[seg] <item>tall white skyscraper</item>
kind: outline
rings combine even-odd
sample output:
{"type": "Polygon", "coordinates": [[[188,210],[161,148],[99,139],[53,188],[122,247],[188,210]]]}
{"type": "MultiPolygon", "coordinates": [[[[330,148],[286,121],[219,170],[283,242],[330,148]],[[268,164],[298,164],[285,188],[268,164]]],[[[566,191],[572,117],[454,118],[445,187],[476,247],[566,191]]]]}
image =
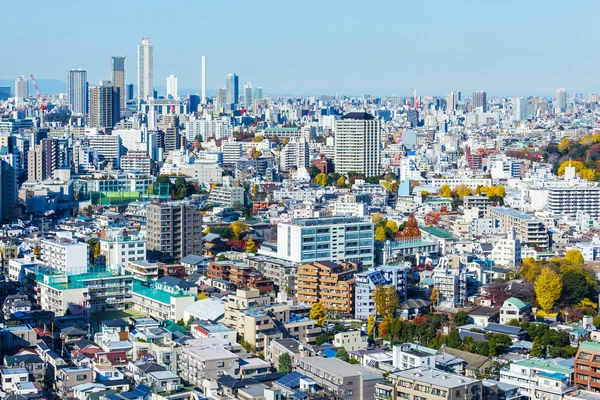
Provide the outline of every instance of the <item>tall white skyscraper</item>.
{"type": "Polygon", "coordinates": [[[252,83],[250,82],[246,82],[244,86],[244,105],[245,109],[250,109],[252,106],[252,83]]]}
{"type": "Polygon", "coordinates": [[[27,98],[29,94],[28,89],[28,82],[26,78],[23,76],[19,76],[15,81],[15,97],[18,99],[22,99],[27,98]]]}
{"type": "Polygon", "coordinates": [[[87,71],[80,69],[72,69],[67,72],[66,86],[68,103],[73,114],[87,114],[88,99],[87,80],[87,71]]]}
{"type": "Polygon", "coordinates": [[[556,96],[555,109],[559,112],[563,113],[566,111],[567,105],[567,93],[565,89],[561,88],[556,90],[556,96]]]}
{"type": "Polygon", "coordinates": [[[371,115],[365,112],[350,112],[335,122],[334,166],[336,173],[345,174],[351,171],[364,173],[366,177],[374,176],[379,174],[381,154],[381,130],[380,121],[376,119],[371,115]]]}
{"type": "Polygon", "coordinates": [[[452,92],[447,96],[446,105],[446,111],[448,112],[452,112],[456,110],[458,101],[458,93],[456,92],[452,92]]]}
{"type": "Polygon", "coordinates": [[[515,98],[511,99],[512,105],[512,112],[513,114],[512,119],[515,121],[523,121],[527,119],[528,109],[528,102],[526,98],[515,98]]]}
{"type": "Polygon", "coordinates": [[[154,96],[153,63],[153,45],[150,44],[148,38],[143,38],[141,44],[138,44],[138,81],[137,90],[138,104],[143,101],[146,101],[154,96]]]}
{"type": "Polygon", "coordinates": [[[201,100],[202,104],[206,104],[206,57],[202,55],[202,98],[201,100]]]}
{"type": "Polygon", "coordinates": [[[173,99],[177,99],[178,97],[178,90],[177,77],[174,75],[170,75],[167,79],[167,98],[173,99]]]}

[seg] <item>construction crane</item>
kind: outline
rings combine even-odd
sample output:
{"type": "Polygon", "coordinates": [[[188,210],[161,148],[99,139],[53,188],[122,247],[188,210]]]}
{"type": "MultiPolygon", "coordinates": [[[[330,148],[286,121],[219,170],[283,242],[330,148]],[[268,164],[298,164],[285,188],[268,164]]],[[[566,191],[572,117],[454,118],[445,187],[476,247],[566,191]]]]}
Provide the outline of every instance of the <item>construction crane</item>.
{"type": "Polygon", "coordinates": [[[38,101],[40,110],[42,110],[42,111],[46,109],[46,99],[41,97],[37,84],[33,75],[31,73],[30,76],[32,80],[38,101]]]}

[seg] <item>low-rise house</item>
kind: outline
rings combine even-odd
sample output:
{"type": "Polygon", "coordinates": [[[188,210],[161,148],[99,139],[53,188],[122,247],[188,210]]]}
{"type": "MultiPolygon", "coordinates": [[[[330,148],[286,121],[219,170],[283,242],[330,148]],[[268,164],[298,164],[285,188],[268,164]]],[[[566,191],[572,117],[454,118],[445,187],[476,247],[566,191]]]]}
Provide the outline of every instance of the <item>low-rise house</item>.
{"type": "Polygon", "coordinates": [[[24,351],[12,356],[5,356],[4,363],[7,367],[14,368],[18,367],[27,369],[28,372],[32,381],[38,383],[44,382],[46,369],[44,360],[37,354],[26,351],[24,351]]]}
{"type": "Polygon", "coordinates": [[[499,310],[495,308],[489,307],[480,306],[475,308],[468,312],[470,318],[474,324],[486,327],[490,323],[498,321],[499,314],[499,310]]]}
{"type": "Polygon", "coordinates": [[[419,316],[424,315],[430,312],[432,304],[432,302],[427,300],[421,299],[410,299],[400,304],[398,308],[399,317],[406,319],[410,319],[419,316]]]}
{"type": "Polygon", "coordinates": [[[500,310],[500,324],[504,325],[514,319],[518,320],[519,322],[528,321],[531,316],[531,305],[513,297],[505,300],[500,310]]]}
{"type": "Polygon", "coordinates": [[[393,351],[393,367],[403,370],[419,367],[435,367],[436,350],[410,343],[405,343],[400,345],[394,345],[392,349],[393,351]]]}
{"type": "Polygon", "coordinates": [[[61,367],[56,372],[56,388],[60,395],[66,397],[72,394],[73,388],[78,385],[86,383],[91,383],[93,380],[93,372],[91,368],[85,367],[61,367]]]}
{"type": "Polygon", "coordinates": [[[519,394],[527,396],[532,396],[534,387],[540,386],[540,381],[544,379],[542,375],[547,374],[554,376],[554,374],[561,375],[572,382],[573,369],[565,366],[559,365],[549,360],[528,359],[511,363],[507,369],[500,370],[500,382],[512,384],[519,387],[519,394]]]}
{"type": "Polygon", "coordinates": [[[239,375],[241,379],[249,379],[254,377],[258,375],[262,375],[270,372],[271,368],[271,364],[258,358],[248,358],[244,359],[239,359],[239,375]]]}
{"type": "Polygon", "coordinates": [[[334,339],[333,344],[337,347],[342,347],[348,351],[359,350],[368,348],[368,338],[366,334],[359,330],[353,331],[341,332],[334,335],[334,339]]]}
{"type": "Polygon", "coordinates": [[[222,346],[214,345],[185,347],[180,350],[178,358],[177,370],[183,379],[192,385],[201,386],[204,379],[217,379],[226,374],[235,375],[235,370],[239,368],[239,356],[230,351],[222,346]]]}
{"type": "Polygon", "coordinates": [[[16,385],[19,383],[29,382],[29,373],[26,368],[18,367],[12,368],[2,368],[0,369],[2,389],[5,392],[9,393],[13,393],[17,387],[16,385]]]}
{"type": "Polygon", "coordinates": [[[178,385],[180,385],[181,381],[180,377],[176,374],[171,371],[157,371],[148,373],[148,380],[149,384],[153,389],[157,393],[164,392],[170,389],[172,390],[176,390],[178,385]]]}
{"type": "Polygon", "coordinates": [[[439,352],[436,361],[438,368],[443,369],[439,364],[440,356],[450,356],[446,359],[457,358],[462,361],[460,366],[455,364],[457,368],[450,368],[450,371],[458,374],[474,378],[482,375],[486,375],[490,373],[492,367],[492,363],[490,357],[484,356],[461,350],[446,347],[444,350],[439,352]]]}
{"type": "Polygon", "coordinates": [[[300,360],[304,357],[314,356],[314,352],[310,347],[303,344],[297,340],[292,338],[285,338],[283,339],[269,340],[265,350],[265,360],[274,365],[278,365],[279,356],[284,353],[288,353],[292,359],[292,367],[297,366],[300,360]]]}

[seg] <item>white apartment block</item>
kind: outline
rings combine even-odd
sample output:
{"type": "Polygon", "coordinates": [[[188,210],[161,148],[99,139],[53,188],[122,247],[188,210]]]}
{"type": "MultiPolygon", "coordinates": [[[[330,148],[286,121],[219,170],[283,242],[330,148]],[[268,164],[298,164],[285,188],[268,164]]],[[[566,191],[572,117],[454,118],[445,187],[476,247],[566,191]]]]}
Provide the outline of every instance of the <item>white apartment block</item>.
{"type": "Polygon", "coordinates": [[[180,166],[180,170],[182,174],[188,176],[197,180],[199,184],[208,185],[215,183],[220,184],[222,181],[222,170],[217,164],[196,163],[192,164],[184,164],[180,166]]]}
{"type": "Polygon", "coordinates": [[[42,261],[50,267],[55,269],[61,273],[69,275],[85,273],[88,269],[89,255],[89,249],[87,244],[68,238],[58,238],[53,240],[49,239],[45,239],[41,241],[41,249],[40,253],[42,261]]]}
{"type": "Polygon", "coordinates": [[[333,345],[336,347],[342,347],[348,351],[363,350],[368,347],[368,343],[367,334],[359,330],[354,331],[350,331],[337,333],[334,337],[333,345]]]}
{"type": "Polygon", "coordinates": [[[89,141],[89,146],[97,150],[101,160],[108,160],[115,169],[120,167],[121,148],[122,142],[120,136],[106,135],[90,135],[85,137],[89,141]]]}
{"type": "Polygon", "coordinates": [[[463,305],[467,298],[467,286],[466,269],[462,266],[453,269],[448,263],[448,259],[444,258],[441,258],[438,265],[433,271],[434,286],[438,291],[439,297],[436,305],[448,307],[457,307],[463,305]]]}
{"type": "Polygon", "coordinates": [[[563,215],[574,218],[578,212],[583,212],[591,216],[594,220],[598,221],[600,214],[600,187],[590,186],[576,186],[572,187],[552,187],[548,189],[548,207],[550,212],[554,215],[563,215]]]}
{"type": "Polygon", "coordinates": [[[222,186],[214,187],[210,193],[208,201],[211,203],[226,206],[232,206],[236,203],[244,204],[244,187],[222,186]]]}
{"type": "Polygon", "coordinates": [[[521,245],[520,241],[516,236],[516,232],[513,230],[508,233],[507,238],[499,240],[494,247],[491,253],[491,258],[495,264],[510,268],[516,268],[521,263],[521,245]]]}
{"type": "Polygon", "coordinates": [[[150,285],[145,285],[134,281],[133,284],[132,296],[133,308],[161,321],[166,319],[177,321],[183,318],[185,309],[196,301],[197,289],[193,290],[184,290],[180,288],[161,283],[160,280],[155,283],[150,285]]]}
{"type": "Polygon", "coordinates": [[[291,262],[302,263],[308,263],[316,261],[330,261],[334,262],[349,261],[360,261],[366,269],[374,264],[374,255],[373,224],[370,220],[356,217],[330,217],[326,218],[295,219],[290,222],[283,222],[278,224],[277,235],[277,249],[276,253],[265,248],[258,249],[260,254],[272,256],[291,262]]]}
{"type": "Polygon", "coordinates": [[[222,143],[221,150],[223,154],[223,166],[235,166],[242,155],[242,143],[233,141],[229,141],[222,143]]]}
{"type": "Polygon", "coordinates": [[[109,238],[100,240],[100,253],[106,257],[106,265],[112,268],[119,267],[123,267],[129,264],[129,262],[146,260],[146,238],[142,236],[125,236],[119,235],[109,238]]]}
{"type": "Polygon", "coordinates": [[[127,172],[131,172],[135,171],[146,175],[150,175],[152,171],[152,164],[151,160],[146,151],[128,151],[127,155],[121,157],[120,166],[123,171],[127,172]]]}
{"type": "Polygon", "coordinates": [[[474,190],[478,186],[492,186],[492,180],[488,178],[475,178],[464,176],[454,176],[456,177],[436,178],[432,178],[428,180],[428,185],[435,187],[441,187],[447,185],[452,189],[460,185],[466,185],[474,190]]]}
{"type": "Polygon", "coordinates": [[[405,370],[420,367],[435,367],[436,350],[410,343],[405,343],[403,344],[393,346],[393,366],[401,370],[405,370]]]}
{"type": "Polygon", "coordinates": [[[365,112],[352,112],[347,114],[335,122],[335,150],[334,161],[336,172],[342,174],[346,174],[351,171],[362,173],[367,177],[378,175],[380,170],[381,154],[381,130],[380,121],[376,119],[371,115],[365,112]]]}
{"type": "Polygon", "coordinates": [[[210,120],[191,120],[186,122],[186,137],[189,142],[193,142],[197,137],[201,137],[204,142],[208,141],[208,139],[213,137],[218,140],[224,138],[233,136],[233,128],[227,121],[215,120],[208,119],[210,120]]]}

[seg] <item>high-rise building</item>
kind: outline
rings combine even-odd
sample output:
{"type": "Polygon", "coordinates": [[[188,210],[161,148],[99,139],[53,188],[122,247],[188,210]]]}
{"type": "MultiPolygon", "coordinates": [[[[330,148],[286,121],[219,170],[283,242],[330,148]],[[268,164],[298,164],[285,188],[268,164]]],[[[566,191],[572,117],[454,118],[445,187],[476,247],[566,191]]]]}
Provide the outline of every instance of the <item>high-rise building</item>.
{"type": "Polygon", "coordinates": [[[458,100],[457,92],[452,92],[447,96],[446,105],[446,109],[448,112],[452,112],[456,110],[457,106],[458,100]]]}
{"type": "Polygon", "coordinates": [[[15,97],[19,99],[23,99],[28,97],[29,96],[28,87],[28,82],[26,78],[23,76],[19,76],[15,81],[15,97]]]}
{"type": "Polygon", "coordinates": [[[126,102],[132,101],[134,98],[134,84],[127,84],[126,87],[125,98],[126,102]]]}
{"type": "Polygon", "coordinates": [[[224,88],[220,88],[217,90],[216,103],[216,107],[219,111],[225,106],[226,100],[226,89],[224,88]]]}
{"type": "Polygon", "coordinates": [[[255,88],[253,92],[253,98],[255,99],[259,99],[259,100],[263,98],[263,91],[262,87],[257,87],[259,88],[255,88]]]}
{"type": "Polygon", "coordinates": [[[59,143],[57,139],[46,138],[41,140],[40,144],[30,149],[27,155],[28,159],[28,181],[42,181],[52,177],[54,172],[59,166],[59,143]]]}
{"type": "Polygon", "coordinates": [[[11,96],[11,87],[9,86],[0,86],[0,100],[8,100],[11,96]]]}
{"type": "Polygon", "coordinates": [[[512,119],[515,121],[523,121],[527,119],[528,109],[528,102],[526,98],[518,97],[520,98],[514,98],[511,100],[512,104],[512,119]]]}
{"type": "Polygon", "coordinates": [[[112,81],[101,81],[99,86],[89,87],[89,126],[99,128],[112,128],[116,125],[120,118],[120,89],[114,85],[112,81]]]}
{"type": "Polygon", "coordinates": [[[172,99],[177,99],[178,97],[178,88],[177,77],[174,75],[170,75],[167,79],[167,98],[172,99]]]}
{"type": "Polygon", "coordinates": [[[188,255],[202,255],[202,216],[197,207],[184,201],[155,204],[148,204],[146,212],[148,257],[152,259],[165,260],[181,259],[188,255]]]}
{"type": "Polygon", "coordinates": [[[350,112],[335,122],[335,131],[334,162],[336,173],[345,174],[351,171],[362,173],[367,177],[379,175],[381,152],[380,144],[381,132],[380,121],[376,119],[371,115],[365,112],[350,112]]]}
{"type": "Polygon", "coordinates": [[[487,112],[487,95],[485,91],[476,91],[474,92],[473,93],[473,98],[472,107],[473,111],[476,111],[487,112]]]}
{"type": "Polygon", "coordinates": [[[112,56],[111,59],[111,64],[110,79],[115,87],[119,90],[120,96],[120,103],[119,105],[120,109],[124,109],[126,102],[126,61],[126,56],[112,56]]]}
{"type": "Polygon", "coordinates": [[[244,108],[249,110],[252,106],[252,83],[250,82],[246,82],[244,86],[244,108]]]}
{"type": "Polygon", "coordinates": [[[195,113],[198,111],[198,107],[200,104],[200,97],[197,95],[193,95],[193,94],[188,96],[188,106],[190,113],[195,113]]]}
{"type": "Polygon", "coordinates": [[[87,97],[87,71],[80,69],[72,69],[67,72],[67,79],[66,86],[68,103],[73,114],[87,114],[87,108],[88,104],[87,97]]]}
{"type": "Polygon", "coordinates": [[[153,45],[149,43],[149,38],[143,38],[142,43],[138,44],[138,75],[137,96],[138,104],[154,97],[153,54],[153,45]]]}
{"type": "Polygon", "coordinates": [[[10,154],[0,156],[0,182],[2,186],[2,190],[0,192],[0,216],[2,221],[12,218],[15,214],[18,204],[18,189],[17,180],[18,173],[17,169],[18,165],[18,156],[10,154]]]}
{"type": "Polygon", "coordinates": [[[239,94],[239,80],[237,74],[228,74],[226,78],[226,102],[227,106],[231,108],[235,108],[234,106],[238,104],[239,94]]]}
{"type": "Polygon", "coordinates": [[[566,111],[567,103],[567,94],[565,88],[561,88],[556,90],[556,98],[555,107],[557,111],[563,113],[566,111]]]}
{"type": "Polygon", "coordinates": [[[202,104],[206,104],[206,57],[202,55],[202,104]]]}

